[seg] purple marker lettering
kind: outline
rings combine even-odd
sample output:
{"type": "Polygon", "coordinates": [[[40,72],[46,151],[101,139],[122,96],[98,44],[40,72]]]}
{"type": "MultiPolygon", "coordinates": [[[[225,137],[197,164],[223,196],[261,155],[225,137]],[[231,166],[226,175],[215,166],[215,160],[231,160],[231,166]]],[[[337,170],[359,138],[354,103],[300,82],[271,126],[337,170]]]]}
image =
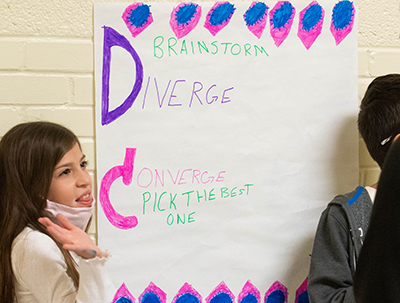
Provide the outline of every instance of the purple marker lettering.
{"type": "Polygon", "coordinates": [[[200,97],[196,94],[201,91],[203,87],[203,84],[199,82],[194,82],[193,87],[191,98],[189,105],[189,107],[191,107],[193,99],[193,96],[196,95],[196,96],[199,101],[202,106],[204,104],[202,103],[200,97]],[[195,89],[196,85],[196,84],[200,84],[202,86],[197,90],[195,89]]]}
{"type": "Polygon", "coordinates": [[[185,80],[179,80],[175,81],[173,88],[171,92],[170,98],[169,101],[168,106],[182,106],[182,104],[171,104],[171,100],[172,98],[176,98],[178,96],[174,95],[173,95],[175,88],[178,82],[185,82],[185,80]]]}
{"type": "Polygon", "coordinates": [[[231,101],[232,100],[228,97],[225,97],[225,94],[226,92],[231,90],[235,88],[234,87],[230,87],[232,88],[229,88],[225,90],[224,91],[222,96],[221,103],[227,103],[231,101]],[[228,101],[225,101],[226,100],[228,101]]]}
{"type": "Polygon", "coordinates": [[[130,229],[135,227],[138,223],[137,217],[133,216],[123,216],[116,212],[111,203],[109,196],[110,188],[114,181],[120,177],[122,177],[122,180],[125,185],[129,185],[132,181],[135,153],[136,155],[136,148],[126,148],[126,152],[123,166],[116,166],[112,168],[106,173],[102,179],[100,187],[100,194],[99,192],[100,203],[105,214],[110,223],[114,226],[121,229],[130,229]]]}
{"type": "Polygon", "coordinates": [[[158,88],[156,78],[154,78],[155,85],[157,94],[159,107],[161,108],[163,104],[165,98],[169,87],[171,82],[171,80],[169,80],[168,84],[165,90],[163,97],[162,98],[160,103],[160,99],[159,92],[158,88]]]}
{"type": "Polygon", "coordinates": [[[121,116],[132,106],[138,95],[142,86],[143,78],[143,68],[142,63],[137,53],[126,38],[110,27],[104,26],[103,66],[102,75],[102,116],[102,125],[107,125],[119,118],[121,116]],[[111,59],[111,47],[118,46],[124,48],[131,55],[135,62],[136,68],[136,80],[131,92],[122,104],[113,110],[109,112],[109,86],[111,59]]]}
{"type": "Polygon", "coordinates": [[[206,101],[208,104],[212,104],[213,102],[218,100],[218,96],[214,95],[213,97],[212,95],[212,101],[210,102],[208,102],[208,97],[210,90],[214,87],[216,87],[216,85],[212,85],[207,91],[206,96],[206,101]]]}
{"type": "Polygon", "coordinates": [[[150,77],[148,77],[148,79],[147,83],[146,88],[143,99],[142,109],[144,109],[145,105],[145,101],[147,96],[148,86],[149,88],[150,77]]]}

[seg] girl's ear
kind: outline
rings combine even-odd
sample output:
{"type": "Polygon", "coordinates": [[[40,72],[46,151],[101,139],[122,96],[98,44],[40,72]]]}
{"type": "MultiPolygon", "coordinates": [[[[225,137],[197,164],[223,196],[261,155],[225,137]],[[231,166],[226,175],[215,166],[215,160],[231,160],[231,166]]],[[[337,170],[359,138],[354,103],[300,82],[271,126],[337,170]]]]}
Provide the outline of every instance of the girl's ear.
{"type": "Polygon", "coordinates": [[[400,133],[398,134],[394,137],[393,143],[394,142],[399,138],[400,134],[400,133]]]}

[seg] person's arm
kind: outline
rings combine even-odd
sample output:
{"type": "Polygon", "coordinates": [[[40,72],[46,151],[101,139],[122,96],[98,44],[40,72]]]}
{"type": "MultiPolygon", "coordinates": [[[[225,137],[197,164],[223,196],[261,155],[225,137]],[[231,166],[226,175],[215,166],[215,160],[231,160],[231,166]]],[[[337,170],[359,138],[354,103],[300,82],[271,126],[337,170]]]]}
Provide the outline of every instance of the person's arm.
{"type": "Polygon", "coordinates": [[[334,204],[322,213],[317,229],[312,253],[308,285],[308,292],[311,303],[355,303],[353,288],[353,277],[350,265],[352,261],[353,256],[349,256],[349,228],[345,218],[344,210],[338,205],[334,204]]]}
{"type": "Polygon", "coordinates": [[[76,227],[64,216],[59,214],[57,217],[59,226],[45,217],[39,219],[39,222],[44,225],[56,240],[62,244],[65,249],[72,251],[80,257],[78,262],[80,275],[79,288],[76,294],[76,302],[111,302],[115,288],[108,275],[106,265],[106,261],[108,257],[108,253],[103,253],[86,232],[76,227]]]}
{"type": "Polygon", "coordinates": [[[21,297],[27,301],[36,301],[42,303],[58,302],[67,303],[76,303],[76,289],[71,278],[67,273],[67,267],[61,252],[52,239],[43,233],[34,230],[30,230],[19,236],[15,242],[12,251],[12,262],[13,270],[18,286],[17,291],[21,297]]]}
{"type": "Polygon", "coordinates": [[[87,233],[72,224],[64,215],[58,214],[57,218],[59,225],[52,222],[49,218],[45,217],[39,218],[39,222],[47,228],[47,229],[56,240],[63,245],[63,248],[74,252],[79,256],[85,259],[91,259],[97,257],[102,258],[102,252],[93,241],[87,233]]]}
{"type": "MultiPolygon", "coordinates": [[[[72,244],[74,250],[78,252],[82,250],[85,257],[92,257],[88,260],[78,256],[79,271],[80,277],[78,291],[75,287],[71,277],[67,273],[67,266],[65,262],[64,257],[55,242],[48,236],[40,232],[33,230],[29,230],[18,237],[13,245],[12,256],[13,271],[18,285],[17,291],[25,300],[36,301],[42,303],[68,303],[111,302],[116,290],[109,277],[106,268],[107,257],[93,257],[93,253],[89,250],[96,250],[95,245],[88,235],[89,240],[83,235],[83,241],[74,240],[72,244]],[[88,244],[82,244],[86,242],[87,240],[88,244]]],[[[67,233],[70,237],[72,233],[67,233]]]]}

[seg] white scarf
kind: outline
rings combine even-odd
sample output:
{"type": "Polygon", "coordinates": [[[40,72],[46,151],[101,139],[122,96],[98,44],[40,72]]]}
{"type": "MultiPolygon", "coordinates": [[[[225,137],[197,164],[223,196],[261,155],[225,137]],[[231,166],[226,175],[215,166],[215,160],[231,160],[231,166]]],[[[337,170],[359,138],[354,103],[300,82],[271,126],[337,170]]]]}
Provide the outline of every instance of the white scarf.
{"type": "Polygon", "coordinates": [[[91,217],[92,217],[94,211],[95,199],[90,207],[71,207],[47,200],[47,207],[44,209],[49,213],[49,217],[54,223],[58,223],[57,222],[56,214],[61,214],[68,218],[71,223],[75,226],[83,230],[85,230],[91,217]]]}

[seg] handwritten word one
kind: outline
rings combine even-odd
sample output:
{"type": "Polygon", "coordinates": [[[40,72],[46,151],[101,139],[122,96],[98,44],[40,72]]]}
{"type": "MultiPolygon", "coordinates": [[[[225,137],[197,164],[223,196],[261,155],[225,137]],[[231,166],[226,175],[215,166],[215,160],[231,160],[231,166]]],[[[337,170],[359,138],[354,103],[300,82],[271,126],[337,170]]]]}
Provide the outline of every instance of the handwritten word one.
{"type": "MultiPolygon", "coordinates": [[[[176,224],[185,224],[186,222],[186,215],[185,213],[183,214],[176,214],[176,224]]],[[[167,223],[170,227],[175,222],[175,218],[174,214],[170,213],[167,218],[167,223]]],[[[195,222],[195,220],[194,216],[195,212],[193,212],[187,215],[187,223],[191,223],[195,222]]]]}
{"type": "Polygon", "coordinates": [[[166,181],[174,185],[197,184],[206,184],[216,182],[223,182],[226,171],[221,171],[216,174],[212,174],[205,170],[203,171],[196,169],[189,169],[179,170],[173,173],[169,170],[160,170],[154,169],[154,171],[146,167],[142,168],[136,178],[138,186],[143,188],[147,188],[152,184],[156,187],[165,185],[166,181]]]}
{"type": "MultiPolygon", "coordinates": [[[[192,107],[194,101],[201,105],[208,104],[208,105],[219,102],[223,104],[231,102],[228,92],[234,89],[234,87],[227,88],[222,90],[218,90],[218,86],[214,84],[207,88],[203,90],[204,86],[201,82],[194,82],[191,90],[190,97],[190,101],[188,95],[185,97],[188,97],[188,107],[192,107]],[[215,94],[215,91],[219,91],[219,95],[215,94]]],[[[160,109],[164,106],[173,107],[179,107],[183,105],[182,101],[176,101],[184,98],[179,94],[181,87],[185,84],[186,80],[176,80],[171,86],[172,80],[170,80],[166,86],[165,91],[163,91],[158,87],[159,85],[156,78],[154,78],[154,85],[157,96],[158,105],[160,109]]],[[[144,109],[148,96],[148,92],[151,80],[149,76],[148,78],[143,99],[142,109],[144,109]]]]}
{"type": "Polygon", "coordinates": [[[154,57],[160,59],[168,55],[168,57],[182,55],[208,54],[215,55],[219,53],[226,55],[239,56],[237,55],[248,56],[254,56],[263,55],[269,57],[269,56],[263,46],[253,45],[249,43],[239,44],[241,43],[224,42],[212,41],[211,43],[207,43],[204,41],[190,41],[184,40],[178,41],[178,38],[172,37],[166,39],[162,36],[157,36],[154,40],[154,57]]]}

